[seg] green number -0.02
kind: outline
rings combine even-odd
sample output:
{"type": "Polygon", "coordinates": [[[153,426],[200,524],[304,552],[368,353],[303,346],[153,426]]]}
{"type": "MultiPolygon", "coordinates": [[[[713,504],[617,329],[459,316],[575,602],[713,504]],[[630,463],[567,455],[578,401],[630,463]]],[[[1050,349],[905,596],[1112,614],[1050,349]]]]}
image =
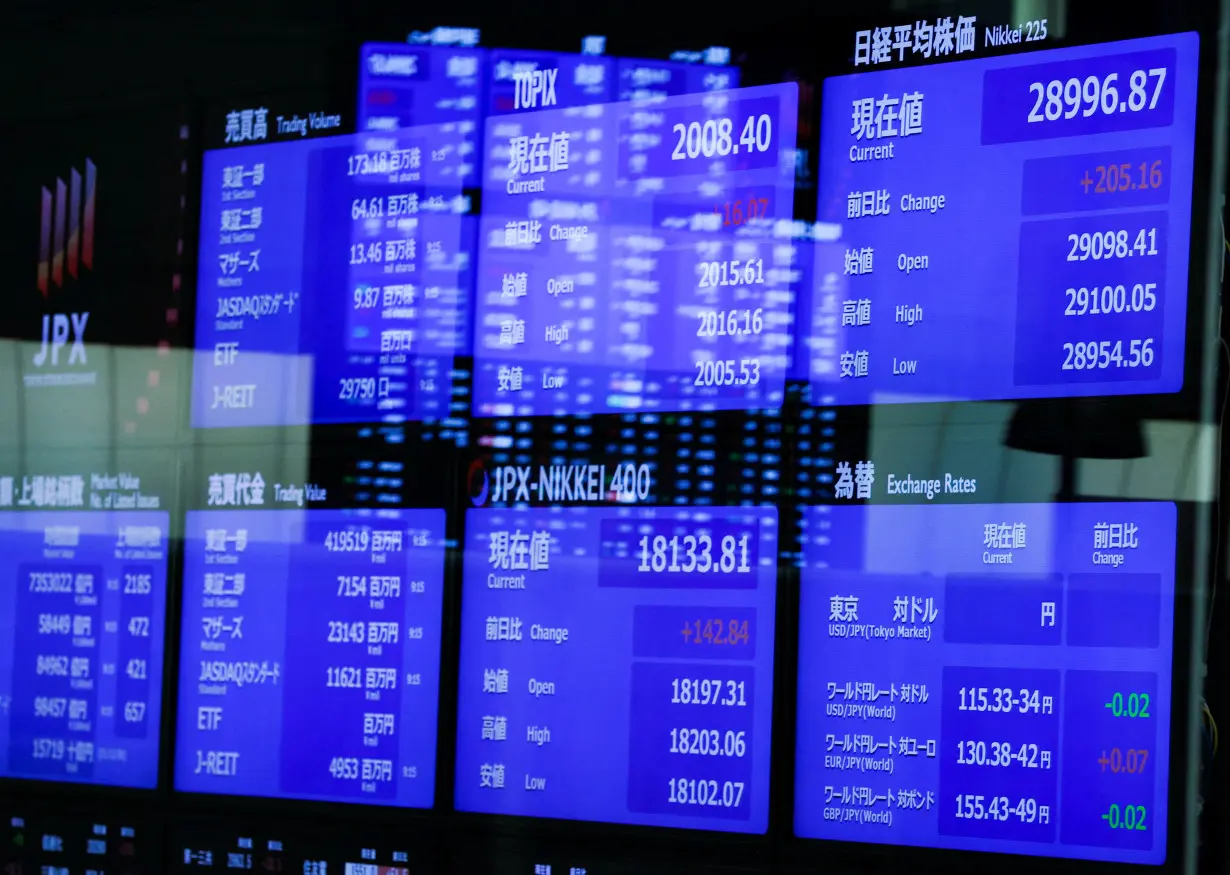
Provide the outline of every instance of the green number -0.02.
{"type": "Polygon", "coordinates": [[[1112,697],[1111,701],[1105,703],[1104,707],[1111,710],[1114,717],[1149,718],[1150,697],[1149,693],[1132,693],[1125,697],[1121,692],[1115,692],[1112,697]]]}
{"type": "Polygon", "coordinates": [[[1143,831],[1147,831],[1146,818],[1146,810],[1145,806],[1111,804],[1107,812],[1101,816],[1111,829],[1121,829],[1143,831]]]}

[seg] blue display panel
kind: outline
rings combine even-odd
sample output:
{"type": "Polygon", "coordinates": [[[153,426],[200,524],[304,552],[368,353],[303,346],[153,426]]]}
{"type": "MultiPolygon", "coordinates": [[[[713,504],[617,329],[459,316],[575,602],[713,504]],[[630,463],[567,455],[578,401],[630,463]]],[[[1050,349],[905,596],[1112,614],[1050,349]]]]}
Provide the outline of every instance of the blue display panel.
{"type": "MultiPolygon", "coordinates": [[[[9,645],[0,649],[0,748],[4,753],[2,776],[150,789],[157,785],[166,584],[168,514],[159,511],[112,511],[3,512],[0,518],[0,640],[9,645]]],[[[52,483],[78,480],[77,498],[81,497],[81,476],[51,479],[52,483]]],[[[25,502],[32,479],[25,478],[25,502]]]]}
{"type": "Polygon", "coordinates": [[[368,43],[361,49],[360,88],[356,128],[361,131],[389,131],[421,125],[439,125],[439,134],[436,149],[442,161],[442,174],[462,185],[472,185],[477,181],[487,50],[473,47],[368,43]]]}
{"type": "Polygon", "coordinates": [[[841,225],[847,293],[840,312],[842,333],[836,371],[814,358],[811,376],[816,403],[849,404],[1176,392],[1182,387],[1198,72],[1198,34],[1189,33],[833,78],[824,83],[818,218],[841,225]]]}
{"type": "MultiPolygon", "coordinates": [[[[735,89],[740,85],[740,68],[707,64],[703,65],[650,59],[618,58],[616,62],[618,89],[617,99],[621,101],[654,101],[665,97],[735,89]]],[[[661,119],[647,119],[647,129],[653,130],[663,124],[661,119]]]]}
{"type": "Polygon", "coordinates": [[[175,786],[183,791],[430,808],[434,794],[444,557],[444,510],[190,511],[187,526],[175,786]]]}
{"type": "Polygon", "coordinates": [[[589,106],[608,103],[615,99],[615,60],[607,57],[510,49],[493,49],[490,53],[490,79],[485,102],[485,116],[505,115],[522,109],[515,90],[519,79],[532,78],[534,72],[540,71],[549,78],[554,106],[561,108],[589,106]]]}
{"type": "Polygon", "coordinates": [[[809,508],[801,587],[795,833],[803,837],[1149,864],[1163,863],[1166,854],[1175,576],[1176,508],[1171,502],[1057,504],[847,506],[809,508]]]}
{"type": "Polygon", "coordinates": [[[469,264],[462,219],[470,208],[440,146],[443,129],[438,126],[210,151],[205,153],[192,415],[195,427],[267,426],[366,421],[398,422],[447,415],[453,355],[466,344],[465,279],[469,264]]]}
{"type": "Polygon", "coordinates": [[[762,834],[767,829],[776,580],[777,513],[775,508],[588,508],[478,509],[467,512],[459,678],[456,807],[465,811],[762,834]]]}
{"type": "Polygon", "coordinates": [[[474,414],[483,417],[639,410],[702,410],[780,406],[790,354],[791,289],[773,269],[773,226],[792,212],[797,85],[787,84],[489,118],[476,302],[474,414]]]}
{"type": "Polygon", "coordinates": [[[448,174],[455,175],[464,186],[478,185],[484,120],[490,115],[501,115],[518,109],[514,95],[515,76],[519,73],[553,70],[556,107],[578,107],[618,100],[647,99],[736,88],[739,84],[739,68],[504,48],[489,49],[472,46],[410,45],[403,43],[370,43],[362,46],[357,124],[359,131],[389,131],[419,125],[441,125],[440,151],[448,174]]]}

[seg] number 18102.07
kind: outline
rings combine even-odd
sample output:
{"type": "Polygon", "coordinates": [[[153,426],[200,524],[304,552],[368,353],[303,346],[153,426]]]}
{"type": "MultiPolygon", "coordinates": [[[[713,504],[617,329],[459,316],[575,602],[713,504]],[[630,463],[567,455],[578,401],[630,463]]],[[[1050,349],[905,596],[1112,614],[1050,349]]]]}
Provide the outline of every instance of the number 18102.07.
{"type": "Polygon", "coordinates": [[[703,779],[671,778],[669,782],[669,801],[676,804],[736,808],[741,804],[744,790],[744,783],[731,781],[721,782],[703,779]]]}

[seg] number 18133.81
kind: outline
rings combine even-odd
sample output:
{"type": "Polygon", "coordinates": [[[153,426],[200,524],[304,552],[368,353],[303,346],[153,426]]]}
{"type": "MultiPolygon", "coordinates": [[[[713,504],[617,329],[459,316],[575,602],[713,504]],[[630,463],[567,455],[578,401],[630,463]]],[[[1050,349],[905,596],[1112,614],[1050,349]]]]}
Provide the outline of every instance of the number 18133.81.
{"type": "Polygon", "coordinates": [[[643,536],[639,541],[640,553],[639,572],[700,572],[745,573],[751,570],[749,555],[749,534],[740,536],[726,535],[722,537],[720,546],[721,552],[716,559],[712,554],[713,542],[710,535],[702,533],[698,535],[672,536],[643,536]]]}

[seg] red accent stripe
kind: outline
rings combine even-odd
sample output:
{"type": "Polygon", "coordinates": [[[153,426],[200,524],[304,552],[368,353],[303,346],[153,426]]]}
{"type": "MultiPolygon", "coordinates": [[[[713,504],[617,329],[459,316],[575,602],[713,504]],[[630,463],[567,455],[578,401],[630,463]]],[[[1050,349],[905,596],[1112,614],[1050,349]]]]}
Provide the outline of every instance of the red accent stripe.
{"type": "Polygon", "coordinates": [[[57,177],[56,183],[53,240],[53,250],[51,264],[51,275],[52,283],[58,287],[63,286],[63,271],[65,236],[67,188],[65,182],[57,177]]]}
{"type": "Polygon", "coordinates": [[[74,167],[71,171],[70,184],[68,222],[67,257],[67,272],[74,279],[78,279],[78,249],[80,230],[81,190],[82,177],[74,167]]]}
{"type": "Polygon", "coordinates": [[[95,164],[87,157],[85,169],[85,201],[83,221],[83,233],[81,259],[85,267],[92,269],[93,265],[95,214],[97,173],[95,164]]]}
{"type": "Polygon", "coordinates": [[[45,297],[48,293],[48,289],[52,210],[51,192],[45,186],[41,190],[39,259],[38,264],[38,289],[45,297]]]}

